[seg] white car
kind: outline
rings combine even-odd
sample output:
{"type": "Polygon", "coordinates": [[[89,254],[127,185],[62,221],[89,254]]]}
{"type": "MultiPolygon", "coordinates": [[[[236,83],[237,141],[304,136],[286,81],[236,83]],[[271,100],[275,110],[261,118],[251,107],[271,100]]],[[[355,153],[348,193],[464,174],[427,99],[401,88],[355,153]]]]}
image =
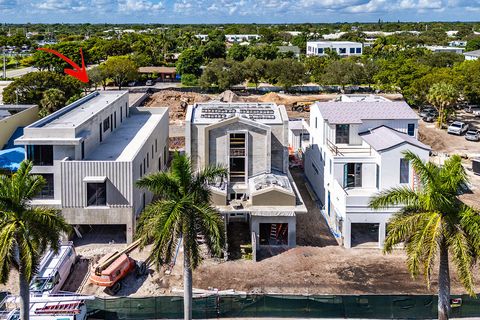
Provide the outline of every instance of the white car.
{"type": "Polygon", "coordinates": [[[480,140],[480,131],[476,130],[468,130],[465,135],[465,139],[469,141],[475,141],[475,142],[480,140]]]}
{"type": "Polygon", "coordinates": [[[469,125],[463,122],[457,121],[455,121],[448,127],[447,132],[450,134],[462,135],[468,131],[469,125]]]}

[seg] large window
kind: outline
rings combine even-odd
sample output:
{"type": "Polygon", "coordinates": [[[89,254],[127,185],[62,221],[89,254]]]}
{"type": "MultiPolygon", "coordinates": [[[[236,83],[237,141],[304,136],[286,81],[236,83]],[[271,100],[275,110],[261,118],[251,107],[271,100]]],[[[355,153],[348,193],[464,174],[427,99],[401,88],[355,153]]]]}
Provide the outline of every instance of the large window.
{"type": "Polygon", "coordinates": [[[351,47],[353,48],[350,48],[350,54],[354,54],[355,52],[355,48],[351,47]]]}
{"type": "Polygon", "coordinates": [[[339,54],[346,54],[346,48],[339,48],[339,54]]]}
{"type": "Polygon", "coordinates": [[[409,181],[409,161],[406,159],[402,158],[401,160],[400,158],[400,183],[408,183],[409,181]]]}
{"type": "Polygon", "coordinates": [[[49,145],[28,145],[27,148],[27,159],[33,162],[33,165],[40,166],[49,166],[53,165],[53,146],[49,145]]]}
{"type": "Polygon", "coordinates": [[[110,118],[107,117],[103,122],[103,132],[106,132],[109,128],[110,130],[110,118]]]}
{"type": "Polygon", "coordinates": [[[348,144],[349,142],[349,125],[347,124],[337,124],[336,127],[336,143],[344,144],[348,144]]]}
{"type": "Polygon", "coordinates": [[[106,206],[106,183],[104,182],[102,183],[87,183],[87,206],[106,206]]]}
{"type": "Polygon", "coordinates": [[[36,197],[36,198],[45,199],[53,199],[54,197],[54,178],[53,174],[37,174],[43,177],[46,183],[45,184],[40,192],[36,197]]]}
{"type": "Polygon", "coordinates": [[[349,163],[344,165],[344,188],[349,188],[362,187],[362,164],[360,163],[349,163]]]}
{"type": "Polygon", "coordinates": [[[414,123],[410,123],[409,125],[408,123],[408,135],[410,136],[414,136],[415,134],[415,125],[414,123]]]}

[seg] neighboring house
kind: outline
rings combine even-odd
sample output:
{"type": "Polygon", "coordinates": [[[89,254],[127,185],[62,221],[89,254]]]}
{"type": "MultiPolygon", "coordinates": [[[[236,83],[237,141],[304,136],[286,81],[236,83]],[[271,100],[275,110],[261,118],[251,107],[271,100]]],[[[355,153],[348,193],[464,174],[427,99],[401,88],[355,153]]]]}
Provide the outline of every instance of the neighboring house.
{"type": "Polygon", "coordinates": [[[73,225],[124,225],[127,242],[132,242],[137,218],[143,208],[152,200],[152,194],[135,187],[135,182],[145,174],[164,169],[167,161],[168,147],[168,108],[128,108],[128,91],[104,91],[92,93],[48,116],[26,127],[23,136],[15,140],[15,145],[24,145],[26,149],[26,158],[32,161],[34,165],[32,173],[42,175],[47,183],[39,196],[31,201],[32,205],[42,205],[60,209],[67,222],[73,225]]]}
{"type": "Polygon", "coordinates": [[[447,46],[425,46],[425,48],[435,53],[444,52],[450,52],[454,53],[461,54],[463,53],[465,49],[464,48],[447,46]]]}
{"type": "Polygon", "coordinates": [[[225,34],[226,41],[232,43],[249,42],[253,40],[258,40],[262,37],[260,35],[256,34],[227,34],[226,36],[225,34]]]}
{"type": "Polygon", "coordinates": [[[302,118],[296,119],[290,119],[288,125],[289,129],[288,134],[288,145],[291,150],[295,153],[303,153],[310,144],[310,139],[309,126],[307,122],[302,118]]]}
{"type": "Polygon", "coordinates": [[[0,150],[5,148],[14,147],[8,142],[15,136],[16,132],[21,132],[22,128],[38,120],[38,105],[0,105],[0,150]]]}
{"type": "Polygon", "coordinates": [[[467,45],[467,41],[461,40],[455,40],[451,41],[447,44],[451,47],[466,47],[467,45]]]}
{"type": "Polygon", "coordinates": [[[465,59],[466,60],[478,60],[480,57],[480,50],[474,50],[476,51],[472,51],[466,52],[464,53],[465,59]]]}
{"type": "Polygon", "coordinates": [[[362,55],[363,49],[362,43],[346,41],[307,41],[306,55],[324,56],[327,55],[328,51],[334,51],[340,56],[347,56],[362,55]]]}
{"type": "Polygon", "coordinates": [[[278,53],[287,53],[292,52],[294,58],[299,58],[301,52],[299,47],[297,46],[278,46],[278,53]]]}
{"type": "Polygon", "coordinates": [[[310,121],[311,146],[306,152],[304,168],[307,179],[323,206],[322,212],[328,222],[332,232],[347,249],[365,243],[375,243],[381,248],[385,239],[387,223],[392,214],[398,211],[401,207],[379,210],[374,210],[369,207],[370,198],[381,190],[402,186],[416,187],[417,179],[409,164],[403,157],[402,152],[408,150],[420,156],[424,161],[428,160],[430,147],[418,141],[418,117],[406,102],[402,101],[397,102],[387,101],[383,98],[369,101],[360,101],[347,102],[338,101],[318,102],[311,106],[310,121]]]}
{"type": "Polygon", "coordinates": [[[296,213],[307,211],[288,169],[288,117],[284,106],[271,103],[231,103],[209,102],[190,105],[187,110],[186,121],[186,153],[191,156],[193,168],[198,169],[211,165],[222,165],[228,167],[228,175],[225,180],[218,180],[211,183],[212,202],[224,217],[227,227],[227,236],[237,237],[243,231],[256,250],[283,248],[295,247],[296,243],[296,213]]]}

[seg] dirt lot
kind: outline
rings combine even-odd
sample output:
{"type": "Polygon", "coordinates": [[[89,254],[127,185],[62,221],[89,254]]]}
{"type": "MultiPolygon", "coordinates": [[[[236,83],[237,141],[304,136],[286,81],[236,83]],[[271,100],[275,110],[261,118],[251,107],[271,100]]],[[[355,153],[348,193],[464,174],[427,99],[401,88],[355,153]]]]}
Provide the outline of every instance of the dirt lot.
{"type": "MultiPolygon", "coordinates": [[[[419,132],[419,139],[423,142],[431,146],[433,151],[437,156],[432,157],[431,160],[440,165],[443,159],[449,155],[458,154],[464,158],[463,162],[470,180],[471,193],[466,193],[460,198],[470,205],[480,209],[480,176],[474,175],[471,169],[472,165],[472,158],[480,157],[480,142],[467,141],[463,136],[449,135],[445,129],[443,130],[436,128],[435,124],[425,122],[420,119],[419,132]]],[[[470,124],[470,126],[480,130],[480,119],[462,111],[457,114],[457,119],[470,124]]]]}

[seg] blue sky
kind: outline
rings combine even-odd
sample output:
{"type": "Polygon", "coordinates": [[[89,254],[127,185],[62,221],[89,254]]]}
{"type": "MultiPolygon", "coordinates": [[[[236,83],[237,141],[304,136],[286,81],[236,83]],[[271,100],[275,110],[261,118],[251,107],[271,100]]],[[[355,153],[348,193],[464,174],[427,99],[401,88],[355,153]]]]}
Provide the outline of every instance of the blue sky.
{"type": "Polygon", "coordinates": [[[54,23],[58,22],[67,23],[89,22],[94,23],[245,23],[249,22],[264,23],[325,22],[375,22],[379,19],[386,21],[480,21],[480,0],[289,0],[265,0],[261,1],[245,0],[81,0],[0,0],[0,23],[17,23],[34,22],[54,23]]]}

